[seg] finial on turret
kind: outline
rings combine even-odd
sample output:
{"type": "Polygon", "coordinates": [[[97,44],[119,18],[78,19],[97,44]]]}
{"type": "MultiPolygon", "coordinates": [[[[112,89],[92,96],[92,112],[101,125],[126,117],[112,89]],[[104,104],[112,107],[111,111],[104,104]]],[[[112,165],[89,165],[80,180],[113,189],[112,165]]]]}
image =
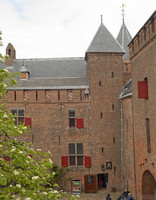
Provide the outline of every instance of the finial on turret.
{"type": "Polygon", "coordinates": [[[103,24],[103,19],[101,14],[101,24],[103,24]]]}
{"type": "Polygon", "coordinates": [[[124,10],[125,12],[124,7],[126,7],[126,4],[122,3],[122,19],[124,24],[124,17],[125,15],[124,10]]]}

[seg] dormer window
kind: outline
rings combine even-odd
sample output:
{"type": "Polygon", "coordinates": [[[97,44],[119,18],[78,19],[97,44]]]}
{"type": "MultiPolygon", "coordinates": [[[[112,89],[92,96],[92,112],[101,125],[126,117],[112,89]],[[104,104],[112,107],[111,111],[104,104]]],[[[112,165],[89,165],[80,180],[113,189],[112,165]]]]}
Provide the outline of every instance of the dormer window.
{"type": "Polygon", "coordinates": [[[20,70],[21,74],[20,79],[23,80],[28,80],[30,73],[30,72],[27,67],[28,66],[24,65],[20,67],[22,68],[20,70]]]}
{"type": "Polygon", "coordinates": [[[27,81],[28,77],[28,73],[26,72],[22,72],[21,75],[21,79],[24,80],[26,79],[27,81]]]}

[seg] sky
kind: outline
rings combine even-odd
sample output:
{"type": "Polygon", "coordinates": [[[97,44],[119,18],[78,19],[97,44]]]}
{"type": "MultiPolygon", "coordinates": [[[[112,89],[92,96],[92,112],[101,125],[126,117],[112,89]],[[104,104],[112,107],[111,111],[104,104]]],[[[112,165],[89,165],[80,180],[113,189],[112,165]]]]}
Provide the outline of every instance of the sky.
{"type": "Polygon", "coordinates": [[[116,39],[122,24],[122,4],[124,4],[124,22],[133,38],[136,34],[156,9],[156,0],[0,0],[0,29],[2,32],[3,47],[0,47],[0,51],[4,56],[5,50],[9,42],[12,43],[16,51],[16,59],[33,58],[46,58],[69,57],[83,57],[91,42],[101,23],[101,16],[102,14],[103,23],[116,39]]]}

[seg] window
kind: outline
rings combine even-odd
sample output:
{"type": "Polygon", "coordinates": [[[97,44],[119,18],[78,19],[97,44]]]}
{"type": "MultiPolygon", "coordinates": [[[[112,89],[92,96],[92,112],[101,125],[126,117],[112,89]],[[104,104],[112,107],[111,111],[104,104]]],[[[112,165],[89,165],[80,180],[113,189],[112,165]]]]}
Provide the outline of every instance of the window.
{"type": "Polygon", "coordinates": [[[112,104],[112,110],[114,110],[114,104],[112,104]]]}
{"type": "Polygon", "coordinates": [[[103,118],[103,113],[100,113],[100,117],[103,118]]]}
{"type": "Polygon", "coordinates": [[[150,122],[149,118],[146,118],[146,129],[147,143],[147,152],[150,153],[151,153],[151,147],[150,134],[150,122]]]}
{"type": "Polygon", "coordinates": [[[77,118],[76,120],[75,114],[75,110],[70,110],[68,111],[69,119],[69,128],[80,128],[78,129],[83,128],[84,128],[83,118],[77,118]]]}
{"type": "Polygon", "coordinates": [[[80,99],[82,102],[82,90],[80,90],[80,99]]]}
{"type": "Polygon", "coordinates": [[[16,101],[16,91],[14,91],[14,101],[16,101]]]}
{"type": "Polygon", "coordinates": [[[70,128],[75,127],[75,110],[69,110],[69,126],[70,128]]]}
{"type": "Polygon", "coordinates": [[[102,86],[102,84],[100,80],[99,82],[99,86],[102,86]]]}
{"type": "Polygon", "coordinates": [[[36,91],[36,101],[38,101],[38,91],[36,91]]]}
{"type": "Polygon", "coordinates": [[[72,166],[83,166],[83,143],[69,143],[69,165],[72,166]]]}
{"type": "Polygon", "coordinates": [[[18,125],[24,123],[24,109],[11,109],[12,114],[16,117],[14,117],[15,121],[15,125],[18,125]]]}
{"type": "Polygon", "coordinates": [[[112,78],[114,78],[114,72],[111,73],[112,78]]]}
{"type": "Polygon", "coordinates": [[[60,101],[60,90],[58,90],[58,101],[60,101]]]}
{"type": "Polygon", "coordinates": [[[11,56],[11,49],[8,50],[8,55],[11,56]]]}

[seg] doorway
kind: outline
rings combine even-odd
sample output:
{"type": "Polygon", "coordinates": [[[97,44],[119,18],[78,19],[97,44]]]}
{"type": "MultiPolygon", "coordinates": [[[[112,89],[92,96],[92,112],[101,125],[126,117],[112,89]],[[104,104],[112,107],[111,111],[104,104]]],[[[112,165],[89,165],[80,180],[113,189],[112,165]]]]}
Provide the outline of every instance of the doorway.
{"type": "Polygon", "coordinates": [[[142,191],[143,199],[145,200],[154,199],[156,187],[156,182],[154,178],[154,177],[149,170],[146,170],[143,175],[142,184],[142,191]]]}
{"type": "Polygon", "coordinates": [[[98,189],[108,188],[108,174],[106,173],[101,173],[103,174],[98,174],[98,189]]]}

